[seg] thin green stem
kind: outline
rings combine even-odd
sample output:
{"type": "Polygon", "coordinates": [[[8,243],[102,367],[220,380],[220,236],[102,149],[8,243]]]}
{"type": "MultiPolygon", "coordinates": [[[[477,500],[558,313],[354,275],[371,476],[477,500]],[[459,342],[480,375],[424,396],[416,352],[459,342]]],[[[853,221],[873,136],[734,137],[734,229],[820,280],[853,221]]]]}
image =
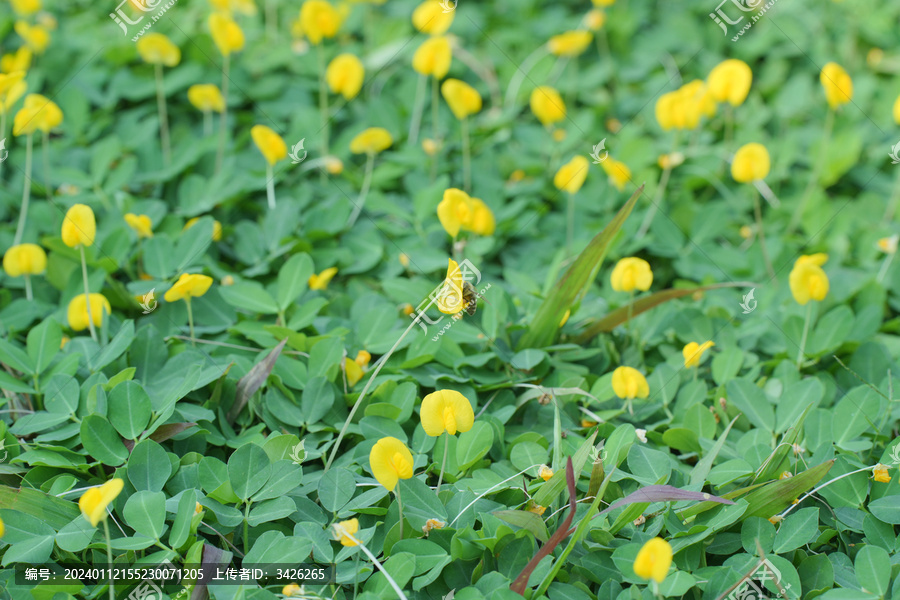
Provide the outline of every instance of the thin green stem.
{"type": "Polygon", "coordinates": [[[895,251],[888,254],[884,260],[877,276],[877,282],[881,282],[884,278],[891,264],[896,253],[895,251]]]}
{"type": "Polygon", "coordinates": [[[444,442],[444,448],[442,461],[440,469],[438,482],[435,491],[437,496],[439,494],[443,475],[446,464],[448,454],[449,440],[450,436],[448,432],[445,431],[446,435],[444,442]]]}
{"type": "Polygon", "coordinates": [[[408,137],[409,144],[414,145],[417,141],[424,107],[425,91],[425,87],[427,76],[420,74],[417,84],[416,92],[414,100],[413,109],[408,137]]]}
{"type": "Polygon", "coordinates": [[[52,201],[52,194],[49,175],[50,171],[49,164],[49,131],[44,130],[42,134],[42,151],[43,175],[45,191],[48,201],[52,201]]]}
{"type": "Polygon", "coordinates": [[[897,206],[900,201],[900,168],[898,168],[891,199],[888,204],[883,220],[889,222],[892,220],[896,212],[897,206]]]}
{"type": "MultiPolygon", "coordinates": [[[[113,564],[111,548],[111,538],[107,519],[104,513],[103,518],[104,532],[105,536],[108,566],[111,570],[113,564]]],[[[115,600],[114,581],[112,577],[110,577],[109,590],[109,600],[115,600]]]]}
{"type": "Polygon", "coordinates": [[[270,38],[275,38],[277,31],[277,8],[275,5],[275,0],[265,0],[265,24],[267,33],[270,38]]]}
{"type": "Polygon", "coordinates": [[[33,149],[33,134],[28,133],[26,140],[26,161],[23,185],[23,194],[19,220],[14,239],[13,245],[17,245],[21,242],[27,217],[31,188],[32,161],[33,149]]]}
{"type": "Polygon", "coordinates": [[[274,210],[276,207],[276,203],[274,187],[274,179],[273,166],[267,162],[266,183],[268,206],[270,210],[274,210]]]}
{"type": "Polygon", "coordinates": [[[165,166],[171,165],[171,146],[169,132],[169,127],[167,113],[166,97],[164,92],[162,64],[156,62],[155,67],[155,74],[157,98],[158,110],[160,122],[160,133],[161,143],[165,166]]]}
{"type": "Polygon", "coordinates": [[[437,77],[432,77],[432,92],[431,96],[432,114],[432,135],[435,142],[439,143],[440,139],[439,134],[439,82],[437,77]]]}
{"type": "Polygon", "coordinates": [[[789,233],[793,231],[802,218],[806,205],[811,195],[817,184],[827,156],[828,147],[830,143],[835,117],[835,109],[829,109],[823,130],[822,140],[820,143],[820,151],[806,188],[785,233],[789,233]]]}
{"type": "Polygon", "coordinates": [[[191,297],[186,295],[185,299],[187,308],[189,323],[189,329],[192,346],[196,346],[195,340],[194,325],[192,310],[191,297]]]}
{"type": "Polygon", "coordinates": [[[403,539],[404,527],[403,508],[399,481],[394,490],[397,500],[398,504],[399,526],[399,539],[402,540],[403,539]]]}
{"type": "Polygon", "coordinates": [[[798,370],[801,369],[802,362],[804,357],[805,348],[807,340],[811,318],[812,304],[807,302],[807,308],[805,318],[804,325],[797,361],[797,366],[798,370]]]}
{"type": "Polygon", "coordinates": [[[367,155],[366,169],[362,186],[356,205],[348,221],[348,228],[353,226],[361,213],[367,197],[371,183],[373,173],[375,153],[369,152],[367,155]]]}
{"type": "Polygon", "coordinates": [[[85,295],[86,306],[90,335],[95,342],[97,341],[97,337],[93,319],[92,316],[89,287],[84,244],[79,244],[85,295]]]}
{"type": "Polygon", "coordinates": [[[25,284],[26,298],[29,302],[32,300],[32,289],[31,282],[29,274],[25,273],[24,276],[25,284]]]}
{"type": "Polygon", "coordinates": [[[725,132],[724,136],[725,148],[724,147],[726,153],[730,152],[730,148],[732,143],[734,128],[734,107],[729,103],[725,103],[725,132]]]}
{"type": "Polygon", "coordinates": [[[216,162],[215,173],[219,173],[223,163],[227,132],[228,98],[228,90],[230,63],[230,55],[226,54],[223,61],[223,76],[222,85],[223,109],[220,115],[220,123],[219,140],[216,158],[216,162]]]}
{"type": "Polygon", "coordinates": [[[575,214],[575,195],[569,192],[567,202],[567,237],[566,252],[567,256],[571,256],[574,236],[575,214]]]}
{"type": "Polygon", "coordinates": [[[760,246],[770,280],[775,280],[775,273],[767,248],[765,241],[765,237],[763,225],[761,204],[758,191],[754,188],[751,192],[753,196],[754,206],[754,213],[760,246]]]}
{"type": "MultiPolygon", "coordinates": [[[[317,47],[317,56],[319,75],[319,106],[322,125],[322,150],[323,156],[329,156],[329,151],[328,93],[325,78],[326,70],[324,48],[321,42],[317,47]]],[[[321,176],[324,182],[326,176],[326,170],[320,170],[321,176]]]]}
{"type": "Polygon", "coordinates": [[[463,141],[463,163],[464,189],[467,193],[471,193],[471,160],[470,139],[468,117],[464,117],[461,122],[462,135],[463,141]]]}

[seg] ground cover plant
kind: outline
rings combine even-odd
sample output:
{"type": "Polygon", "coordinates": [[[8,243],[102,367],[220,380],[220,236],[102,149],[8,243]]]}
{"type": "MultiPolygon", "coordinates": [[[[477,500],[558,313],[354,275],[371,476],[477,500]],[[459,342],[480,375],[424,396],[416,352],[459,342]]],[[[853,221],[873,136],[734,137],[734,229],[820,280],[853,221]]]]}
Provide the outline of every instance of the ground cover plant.
{"type": "Polygon", "coordinates": [[[900,339],[897,207],[900,199],[900,6],[888,2],[763,0],[676,3],[617,0],[546,2],[251,0],[8,1],[0,9],[0,597],[21,599],[479,599],[622,600],[628,598],[863,600],[900,598],[900,339]]]}

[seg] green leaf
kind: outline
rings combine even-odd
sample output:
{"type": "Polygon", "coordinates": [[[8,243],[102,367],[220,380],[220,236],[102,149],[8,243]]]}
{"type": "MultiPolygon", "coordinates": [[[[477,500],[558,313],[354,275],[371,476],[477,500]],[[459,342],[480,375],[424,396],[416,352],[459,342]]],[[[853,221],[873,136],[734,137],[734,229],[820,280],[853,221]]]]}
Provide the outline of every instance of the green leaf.
{"type": "Polygon", "coordinates": [[[128,457],[128,451],[114,428],[105,418],[99,415],[88,415],[82,421],[80,428],[81,441],[86,451],[95,459],[109,466],[120,466],[128,457]]]}
{"type": "Polygon", "coordinates": [[[854,563],[855,572],[858,580],[864,591],[884,597],[890,586],[892,566],[891,559],[887,551],[877,546],[866,545],[857,553],[854,563]]]}
{"type": "Polygon", "coordinates": [[[457,443],[456,456],[460,471],[465,471],[487,454],[493,444],[494,438],[493,429],[488,423],[481,421],[476,421],[470,430],[461,434],[457,443]]]}
{"type": "Polygon", "coordinates": [[[0,363],[4,363],[15,370],[31,375],[35,374],[35,366],[31,357],[24,351],[18,347],[12,344],[0,336],[0,363]]]}
{"type": "Polygon", "coordinates": [[[729,401],[735,405],[748,419],[755,426],[774,432],[775,428],[775,413],[773,407],[764,391],[752,382],[745,379],[736,379],[729,382],[726,386],[729,401]]]}
{"type": "Polygon", "coordinates": [[[88,546],[98,530],[85,518],[79,515],[57,533],[54,540],[60,549],[70,552],[80,552],[88,546]]]}
{"type": "Polygon", "coordinates": [[[27,353],[35,365],[35,370],[39,375],[47,368],[52,360],[60,350],[60,345],[62,338],[62,331],[57,322],[51,319],[47,319],[30,330],[27,336],[27,353]]]}
{"type": "Polygon", "coordinates": [[[545,299],[532,319],[528,329],[519,341],[518,349],[546,347],[551,344],[566,311],[570,309],[601,265],[611,242],[626,220],[643,191],[643,184],[634,193],[604,230],[596,236],[578,256],[545,299]]]}
{"type": "Polygon", "coordinates": [[[263,314],[277,314],[280,310],[274,298],[264,289],[262,285],[254,281],[242,281],[226,287],[219,288],[219,292],[225,301],[235,307],[252,313],[263,314]]]}
{"type": "Polygon", "coordinates": [[[108,419],[123,438],[134,440],[141,434],[149,423],[152,410],[150,398],[139,383],[132,381],[126,381],[113,388],[108,397],[108,419]]]}
{"type": "Polygon", "coordinates": [[[543,519],[538,515],[532,512],[524,510],[501,510],[491,513],[495,516],[506,522],[530,532],[537,539],[542,543],[546,543],[549,538],[549,533],[543,519]]]}
{"type": "Polygon", "coordinates": [[[282,311],[286,310],[307,288],[309,278],[314,272],[313,262],[307,253],[293,255],[281,268],[278,273],[277,304],[282,311]]]}
{"type": "Polygon", "coordinates": [[[302,393],[301,406],[303,417],[307,425],[317,424],[333,407],[336,398],[335,387],[329,380],[322,376],[317,376],[308,380],[307,384],[302,393]]]}
{"type": "Polygon", "coordinates": [[[784,519],[774,539],[773,550],[776,554],[782,554],[801,547],[814,539],[818,533],[819,508],[812,507],[798,510],[784,519]]]}
{"type": "Polygon", "coordinates": [[[318,496],[322,507],[331,512],[337,512],[347,504],[352,498],[355,492],[356,486],[355,478],[352,472],[344,468],[333,468],[325,473],[320,479],[318,487],[318,496]]]}
{"type": "Polygon", "coordinates": [[[894,525],[900,525],[900,495],[891,495],[869,502],[868,507],[869,511],[877,518],[881,521],[894,525]]]}
{"type": "MultiPolygon", "coordinates": [[[[404,589],[409,582],[415,572],[416,558],[414,554],[406,552],[394,554],[384,562],[383,567],[400,589],[404,589]]],[[[364,588],[366,592],[372,593],[381,599],[396,596],[384,573],[379,571],[371,576],[366,582],[364,588]]]]}
{"type": "Polygon", "coordinates": [[[169,545],[173,548],[178,548],[184,545],[190,534],[190,530],[191,522],[194,516],[197,502],[197,492],[193,489],[186,489],[179,500],[176,514],[168,536],[169,545]]]}
{"type": "Polygon", "coordinates": [[[765,554],[771,553],[776,536],[775,526],[767,519],[760,517],[748,517],[743,521],[740,533],[742,546],[746,552],[752,555],[757,555],[758,551],[757,546],[757,541],[765,554]]]}
{"type": "Polygon", "coordinates": [[[237,497],[245,501],[264,486],[270,476],[272,467],[267,454],[261,447],[253,443],[247,443],[238,448],[229,458],[227,465],[228,478],[237,497]]]}
{"type": "Polygon", "coordinates": [[[256,527],[262,523],[269,522],[284,518],[295,512],[297,508],[293,500],[286,496],[281,496],[276,498],[263,501],[257,504],[254,504],[249,514],[248,522],[250,527],[256,527]]]}
{"type": "Polygon", "coordinates": [[[110,342],[92,359],[88,358],[92,371],[96,372],[115,360],[128,349],[134,338],[134,323],[131,319],[123,322],[119,330],[110,342]]]}
{"type": "Polygon", "coordinates": [[[279,531],[270,530],[263,533],[257,538],[251,549],[242,560],[243,567],[249,567],[253,565],[302,563],[307,559],[313,547],[312,541],[305,537],[295,536],[286,537],[279,531]]]}
{"type": "Polygon", "coordinates": [[[212,238],[214,227],[214,220],[210,217],[201,217],[192,227],[181,232],[173,252],[169,250],[179,260],[174,271],[179,274],[192,265],[200,264],[208,247],[212,242],[212,238]]]}
{"type": "Polygon", "coordinates": [[[171,464],[165,450],[156,441],[145,439],[135,445],[128,462],[127,473],[129,480],[136,490],[141,490],[157,492],[162,490],[171,475],[171,464]]]}
{"type": "Polygon", "coordinates": [[[399,480],[398,484],[403,502],[404,519],[417,531],[421,531],[427,520],[435,518],[448,523],[448,512],[431,488],[417,478],[399,480]]]}
{"type": "Polygon", "coordinates": [[[165,518],[166,514],[165,505],[166,498],[164,493],[160,491],[145,491],[137,491],[127,499],[123,512],[126,523],[137,532],[150,538],[156,540],[160,539],[165,527],[165,518]]]}
{"type": "Polygon", "coordinates": [[[717,385],[723,385],[737,376],[743,363],[744,357],[744,352],[739,348],[735,346],[724,346],[720,351],[715,354],[711,363],[711,373],[714,380],[717,385]]]}

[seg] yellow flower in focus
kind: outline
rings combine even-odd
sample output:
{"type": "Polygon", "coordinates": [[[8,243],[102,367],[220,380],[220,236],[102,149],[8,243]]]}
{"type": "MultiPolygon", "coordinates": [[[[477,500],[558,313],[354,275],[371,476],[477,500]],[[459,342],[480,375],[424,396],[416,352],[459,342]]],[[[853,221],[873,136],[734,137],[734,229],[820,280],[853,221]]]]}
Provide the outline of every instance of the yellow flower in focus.
{"type": "Polygon", "coordinates": [[[152,64],[160,64],[169,67],[174,67],[180,62],[181,54],[180,50],[168,37],[161,33],[151,32],[144,35],[140,38],[136,44],[138,52],[143,60],[147,63],[152,64]]]}
{"type": "Polygon", "coordinates": [[[593,40],[593,35],[590,31],[574,30],[551,37],[547,44],[548,49],[553,55],[560,56],[573,57],[582,54],[587,48],[593,40]]]}
{"type": "Polygon", "coordinates": [[[282,595],[287,598],[296,597],[300,597],[303,593],[303,589],[301,586],[292,583],[287,585],[283,587],[282,591],[282,595]]]}
{"type": "Polygon", "coordinates": [[[342,521],[333,525],[333,535],[335,540],[340,541],[343,546],[350,547],[357,546],[359,542],[351,538],[359,531],[359,523],[357,518],[342,521]]]}
{"type": "Polygon", "coordinates": [[[883,252],[887,254],[893,254],[897,251],[898,245],[898,241],[900,241],[900,236],[896,235],[879,239],[877,243],[877,247],[883,252]]]}
{"type": "Polygon", "coordinates": [[[471,198],[471,205],[472,213],[470,222],[464,226],[465,229],[478,235],[487,236],[493,235],[496,225],[493,213],[489,207],[479,198],[471,198]]]}
{"type": "MultiPolygon", "coordinates": [[[[220,222],[214,219],[213,224],[212,241],[220,241],[222,236],[222,226],[220,222]]],[[[189,229],[195,225],[199,221],[200,217],[194,217],[187,221],[183,228],[183,232],[189,229]]]]}
{"type": "Polygon", "coordinates": [[[345,357],[342,364],[346,375],[348,384],[352,388],[363,377],[364,373],[361,366],[356,362],[345,357]]]}
{"type": "Polygon", "coordinates": [[[251,136],[254,142],[268,163],[273,166],[279,161],[285,159],[288,154],[287,147],[282,137],[270,128],[264,125],[254,125],[251,130],[251,136]]]}
{"type": "Polygon", "coordinates": [[[422,403],[420,412],[421,424],[427,435],[434,437],[438,437],[446,431],[451,436],[459,432],[465,432],[471,429],[474,423],[474,413],[470,401],[459,392],[452,390],[439,390],[425,396],[422,403]]]}
{"type": "Polygon", "coordinates": [[[690,368],[699,365],[706,350],[715,345],[713,341],[707,341],[699,345],[697,342],[690,342],[683,347],[684,368],[690,368]]]}
{"type": "Polygon", "coordinates": [[[461,228],[467,225],[471,222],[474,209],[472,200],[468,194],[461,190],[456,188],[449,188],[444,192],[442,200],[437,207],[437,215],[445,231],[452,237],[457,237],[461,228]]]}
{"type": "Polygon", "coordinates": [[[40,246],[30,243],[25,243],[12,246],[4,254],[2,263],[3,269],[9,277],[18,277],[24,275],[37,275],[42,273],[46,270],[47,262],[46,254],[40,246]]]}
{"type": "Polygon", "coordinates": [[[592,31],[596,31],[602,28],[605,23],[606,17],[604,11],[593,9],[585,15],[583,20],[584,26],[592,31]]]}
{"type": "Polygon", "coordinates": [[[182,273],[176,282],[164,295],[165,302],[174,302],[184,299],[188,301],[192,298],[202,296],[209,290],[214,280],[208,276],[200,274],[196,274],[182,273]]]}
{"type": "Polygon", "coordinates": [[[646,291],[650,288],[653,280],[653,274],[650,266],[648,262],[638,257],[627,257],[618,261],[611,274],[611,285],[613,290],[631,292],[635,290],[646,291]]]}
{"type": "Polygon", "coordinates": [[[11,0],[11,4],[14,11],[20,16],[29,16],[37,12],[41,9],[41,4],[40,0],[11,0]]]}
{"type": "Polygon", "coordinates": [[[737,150],[731,165],[731,172],[734,179],[740,183],[750,183],[757,180],[763,180],[768,174],[770,170],[770,159],[768,151],[762,144],[756,143],[748,143],[737,150]]]}
{"type": "Polygon", "coordinates": [[[337,267],[331,267],[324,270],[320,273],[311,275],[308,280],[308,287],[313,290],[325,290],[332,279],[338,271],[337,267]]]}
{"type": "Polygon", "coordinates": [[[379,127],[373,127],[365,130],[352,139],[349,146],[350,151],[355,154],[374,154],[379,153],[391,146],[393,141],[391,135],[386,129],[379,127]]]}
{"type": "Polygon", "coordinates": [[[649,386],[644,376],[637,370],[631,367],[621,366],[614,370],[612,378],[612,385],[614,393],[620,398],[630,400],[637,398],[647,398],[649,395],[649,386]]]}
{"type": "Polygon", "coordinates": [[[891,477],[889,473],[888,474],[889,467],[880,463],[875,466],[873,471],[874,477],[874,482],[887,483],[891,482],[891,477]]]}
{"type": "Polygon", "coordinates": [[[96,225],[94,213],[90,207],[83,204],[74,204],[67,212],[62,224],[61,235],[63,242],[68,246],[74,248],[81,244],[87,247],[91,246],[94,242],[96,234],[96,225]]]}
{"type": "MultiPolygon", "coordinates": [[[[89,327],[87,304],[84,293],[74,297],[70,302],[67,308],[67,320],[72,331],[83,331],[89,327]]],[[[97,293],[90,293],[90,301],[91,315],[93,323],[97,328],[102,326],[104,314],[111,314],[111,307],[108,300],[101,294],[97,293]]]]}
{"type": "Polygon", "coordinates": [[[324,0],[306,0],[301,8],[300,15],[301,27],[312,45],[319,45],[323,38],[331,38],[335,36],[342,22],[341,14],[328,2],[324,0]]]}
{"type": "Polygon", "coordinates": [[[11,74],[17,71],[26,71],[30,68],[33,55],[31,49],[26,46],[21,46],[15,53],[5,54],[0,59],[0,70],[4,73],[11,74]]]}
{"type": "Polygon", "coordinates": [[[462,273],[456,261],[452,259],[448,259],[448,267],[447,274],[443,283],[438,297],[435,304],[442,313],[450,315],[455,315],[459,313],[464,309],[463,288],[463,282],[462,273]]]}
{"type": "Polygon", "coordinates": [[[352,54],[345,53],[337,56],[330,62],[326,70],[325,79],[332,93],[341,93],[345,99],[349,100],[357,96],[363,84],[365,69],[359,58],[352,54]]]}
{"type": "Polygon", "coordinates": [[[577,193],[582,186],[588,173],[590,163],[586,158],[580,155],[576,155],[567,163],[562,166],[555,175],[554,180],[554,186],[558,189],[573,194],[577,193]]]}
{"type": "Polygon", "coordinates": [[[437,36],[428,39],[417,49],[413,57],[412,65],[415,71],[423,75],[431,75],[438,79],[442,79],[448,73],[452,58],[452,50],[448,39],[443,36],[437,36]]]}
{"type": "Polygon", "coordinates": [[[645,579],[654,579],[658,584],[664,580],[672,562],[673,552],[671,545],[666,541],[660,538],[656,537],[645,543],[636,556],[633,567],[636,575],[645,579]]]}
{"type": "Polygon", "coordinates": [[[442,94],[454,115],[457,119],[461,120],[480,111],[482,107],[482,99],[479,93],[472,86],[458,79],[449,78],[443,82],[441,89],[442,94]]]}
{"type": "Polygon", "coordinates": [[[626,185],[631,179],[631,171],[625,164],[610,157],[606,160],[601,162],[601,166],[608,176],[612,184],[620,191],[624,189],[626,185]]]}
{"type": "Polygon", "coordinates": [[[231,17],[224,13],[214,12],[209,16],[209,25],[213,40],[222,55],[227,56],[243,49],[245,42],[244,34],[241,28],[231,17]]]}
{"type": "Polygon", "coordinates": [[[847,72],[839,65],[833,62],[829,62],[822,69],[820,75],[820,81],[824,89],[829,106],[833,109],[850,102],[853,96],[853,85],[852,80],[847,72]]]}
{"type": "Polygon", "coordinates": [[[26,46],[37,55],[43,54],[50,42],[50,34],[45,28],[39,25],[30,25],[26,22],[22,21],[17,21],[14,27],[15,31],[24,41],[26,46]]]}
{"type": "Polygon", "coordinates": [[[452,24],[455,15],[455,11],[451,11],[445,12],[440,0],[425,0],[413,11],[412,18],[412,22],[414,26],[418,31],[431,35],[440,35],[446,32],[452,24]]]}
{"type": "Polygon", "coordinates": [[[141,215],[137,215],[133,213],[128,213],[124,215],[124,219],[129,226],[137,233],[139,238],[153,238],[152,226],[152,222],[149,216],[143,214],[141,215]]]}
{"type": "Polygon", "coordinates": [[[33,111],[33,117],[36,127],[42,131],[47,132],[61,125],[63,121],[63,113],[57,104],[44,96],[39,94],[30,94],[25,98],[23,110],[33,111]]]}
{"type": "Polygon", "coordinates": [[[225,108],[224,99],[220,90],[215,84],[194,84],[188,90],[188,98],[191,104],[199,110],[206,112],[206,111],[223,112],[225,108]]]}
{"type": "Polygon", "coordinates": [[[545,481],[547,481],[552,478],[554,473],[553,470],[546,465],[540,465],[538,476],[545,481]]]}
{"type": "Polygon", "coordinates": [[[802,256],[798,258],[789,276],[789,285],[795,301],[802,306],[807,304],[811,300],[821,301],[825,298],[829,290],[829,279],[821,267],[827,260],[827,255],[820,253],[809,256],[802,256]]]}
{"type": "Polygon", "coordinates": [[[121,492],[124,486],[124,481],[121,479],[112,479],[98,487],[93,487],[86,490],[79,500],[79,507],[82,513],[92,526],[96,527],[100,521],[105,519],[107,515],[106,509],[109,505],[121,492]]]}
{"type": "Polygon", "coordinates": [[[371,471],[376,480],[389,491],[393,491],[400,479],[410,479],[413,475],[413,460],[411,452],[401,440],[393,437],[383,437],[371,449],[369,458],[371,471]]]}
{"type": "Polygon", "coordinates": [[[566,115],[566,106],[561,96],[557,90],[549,86],[538,86],[532,93],[530,97],[530,107],[533,113],[544,126],[546,126],[564,119],[566,115]]]}
{"type": "Polygon", "coordinates": [[[734,106],[739,106],[744,102],[749,92],[752,82],[752,71],[748,64],[738,59],[729,59],[720,63],[712,69],[707,78],[707,84],[711,95],[717,102],[727,102],[734,106]]]}

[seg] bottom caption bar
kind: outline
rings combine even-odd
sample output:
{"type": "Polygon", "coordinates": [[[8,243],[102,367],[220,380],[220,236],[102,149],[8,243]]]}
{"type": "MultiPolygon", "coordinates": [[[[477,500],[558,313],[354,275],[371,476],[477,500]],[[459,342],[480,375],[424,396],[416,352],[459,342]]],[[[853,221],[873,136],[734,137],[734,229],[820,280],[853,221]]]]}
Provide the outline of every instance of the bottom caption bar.
{"type": "Polygon", "coordinates": [[[291,583],[303,585],[323,585],[335,583],[335,568],[333,564],[303,564],[275,563],[234,565],[230,564],[199,564],[178,566],[173,564],[116,564],[110,565],[54,564],[28,565],[16,564],[15,583],[26,585],[81,583],[85,585],[103,584],[113,580],[115,585],[152,584],[156,586],[171,585],[238,585],[252,583],[263,585],[286,585],[291,583]]]}

